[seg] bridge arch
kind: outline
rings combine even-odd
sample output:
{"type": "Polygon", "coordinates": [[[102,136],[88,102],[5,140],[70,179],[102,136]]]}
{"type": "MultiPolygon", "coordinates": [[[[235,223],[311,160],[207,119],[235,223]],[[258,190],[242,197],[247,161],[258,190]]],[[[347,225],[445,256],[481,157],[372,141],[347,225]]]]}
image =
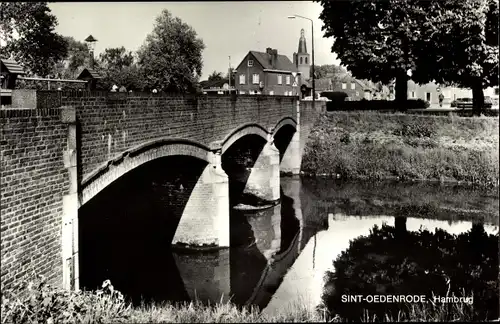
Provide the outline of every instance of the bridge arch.
{"type": "Polygon", "coordinates": [[[293,127],[295,130],[296,132],[298,127],[297,122],[296,120],[290,117],[285,117],[278,122],[272,130],[272,133],[273,137],[284,127],[289,126],[293,127]]]}
{"type": "Polygon", "coordinates": [[[234,143],[243,137],[249,135],[255,135],[259,136],[265,140],[267,139],[269,132],[263,127],[257,124],[245,124],[235,130],[227,136],[221,142],[221,154],[225,153],[234,143]]]}
{"type": "Polygon", "coordinates": [[[210,154],[210,150],[207,146],[191,140],[171,138],[162,138],[144,143],[124,152],[112,159],[107,161],[98,168],[83,178],[82,183],[82,189],[79,198],[79,206],[83,205],[105,188],[116,180],[139,166],[151,161],[161,158],[171,156],[190,156],[207,162],[211,161],[210,154]]]}

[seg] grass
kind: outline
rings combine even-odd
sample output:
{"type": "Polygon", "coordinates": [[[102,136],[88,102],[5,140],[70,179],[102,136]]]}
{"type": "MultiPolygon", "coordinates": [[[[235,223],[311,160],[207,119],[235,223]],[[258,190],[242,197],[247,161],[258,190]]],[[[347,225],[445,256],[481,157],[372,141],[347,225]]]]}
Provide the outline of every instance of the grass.
{"type": "MultiPolygon", "coordinates": [[[[11,290],[2,293],[2,304],[1,313],[2,323],[145,323],[258,323],[307,322],[346,322],[342,318],[335,316],[328,316],[321,308],[311,309],[299,302],[284,309],[281,313],[270,316],[263,315],[254,307],[239,307],[230,303],[219,303],[212,305],[205,305],[200,302],[193,302],[174,305],[170,303],[144,305],[137,307],[133,307],[125,301],[122,295],[114,289],[109,281],[104,282],[102,290],[91,292],[71,292],[47,285],[44,278],[24,283],[20,291],[21,295],[17,295],[11,290]]],[[[386,315],[382,320],[368,313],[360,320],[364,322],[376,322],[381,320],[390,322],[441,321],[447,319],[467,321],[473,309],[466,304],[453,304],[452,308],[446,304],[412,304],[406,305],[411,311],[394,316],[386,315]]]]}
{"type": "Polygon", "coordinates": [[[307,174],[337,175],[342,178],[420,180],[432,180],[442,182],[460,182],[492,187],[499,184],[499,138],[498,134],[499,118],[493,117],[425,116],[401,114],[390,114],[375,112],[336,112],[323,115],[310,133],[302,164],[302,171],[307,174]]]}

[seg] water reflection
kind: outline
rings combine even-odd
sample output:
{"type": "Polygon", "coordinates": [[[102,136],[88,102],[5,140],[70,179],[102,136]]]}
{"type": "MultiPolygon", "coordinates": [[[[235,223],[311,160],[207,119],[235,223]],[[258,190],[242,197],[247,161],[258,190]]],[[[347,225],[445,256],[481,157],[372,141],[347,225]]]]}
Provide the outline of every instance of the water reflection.
{"type": "MultiPolygon", "coordinates": [[[[171,235],[152,230],[169,228],[176,219],[161,192],[161,185],[148,189],[146,185],[128,184],[134,191],[126,196],[122,190],[109,196],[120,195],[120,206],[111,208],[94,207],[87,213],[94,213],[99,221],[86,224],[92,235],[82,236],[82,286],[93,289],[106,279],[111,279],[115,287],[137,303],[143,298],[158,301],[186,301],[196,299],[207,302],[216,302],[230,299],[238,305],[258,305],[266,314],[272,314],[301,303],[314,307],[321,303],[325,287],[324,276],[329,271],[335,272],[333,261],[347,251],[352,240],[369,235],[375,225],[380,227],[386,224],[398,229],[398,236],[424,228],[432,232],[439,228],[450,234],[459,234],[471,230],[474,221],[482,222],[487,233],[498,234],[498,191],[467,190],[453,186],[425,185],[421,184],[409,185],[390,183],[360,183],[305,179],[281,178],[281,204],[269,209],[254,212],[231,210],[230,249],[208,252],[171,251],[167,241],[171,235]],[[154,215],[168,215],[170,220],[157,219],[154,215]]],[[[475,245],[476,253],[481,256],[485,247],[475,245]]],[[[410,247],[400,240],[399,247],[407,252],[410,247]]],[[[498,251],[494,261],[498,263],[498,251]]],[[[103,204],[113,200],[109,197],[103,204]]]]}

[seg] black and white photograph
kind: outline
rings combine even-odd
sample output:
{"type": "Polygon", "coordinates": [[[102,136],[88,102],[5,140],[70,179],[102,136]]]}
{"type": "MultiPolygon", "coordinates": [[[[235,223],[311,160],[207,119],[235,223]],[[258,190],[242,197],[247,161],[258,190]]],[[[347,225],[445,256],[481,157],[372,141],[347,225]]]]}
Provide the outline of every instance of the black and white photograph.
{"type": "Polygon", "coordinates": [[[136,323],[405,322],[500,322],[499,145],[499,0],[293,0],[288,1],[0,2],[0,161],[1,323],[136,323]]]}

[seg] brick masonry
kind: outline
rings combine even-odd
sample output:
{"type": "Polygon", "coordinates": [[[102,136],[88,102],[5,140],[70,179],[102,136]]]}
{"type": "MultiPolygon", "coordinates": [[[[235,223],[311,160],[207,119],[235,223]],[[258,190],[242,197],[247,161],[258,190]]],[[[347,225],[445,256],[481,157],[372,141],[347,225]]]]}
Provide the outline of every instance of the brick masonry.
{"type": "MultiPolygon", "coordinates": [[[[207,147],[214,147],[214,143],[221,143],[235,130],[242,125],[257,124],[269,131],[284,118],[296,118],[296,98],[277,96],[180,96],[149,94],[80,92],[71,93],[44,91],[36,93],[36,104],[32,103],[33,97],[28,93],[27,100],[38,108],[12,108],[0,110],[0,118],[2,126],[0,142],[1,162],[0,174],[1,182],[1,289],[10,287],[15,281],[26,278],[33,270],[50,278],[52,282],[59,285],[62,281],[61,231],[63,212],[63,196],[69,194],[70,187],[68,173],[65,168],[63,153],[67,148],[68,125],[62,121],[62,106],[74,107],[76,111],[79,167],[78,184],[108,161],[145,143],[174,138],[188,140],[207,147]]],[[[301,125],[311,122],[318,113],[311,111],[310,117],[306,109],[301,109],[302,118],[301,125]]]]}
{"type": "Polygon", "coordinates": [[[1,219],[1,284],[2,290],[19,279],[24,279],[34,271],[46,275],[54,284],[60,284],[62,279],[61,238],[62,196],[68,192],[68,176],[63,162],[62,153],[67,143],[67,126],[61,122],[60,109],[1,109],[0,113],[1,125],[0,151],[1,219]]]}

